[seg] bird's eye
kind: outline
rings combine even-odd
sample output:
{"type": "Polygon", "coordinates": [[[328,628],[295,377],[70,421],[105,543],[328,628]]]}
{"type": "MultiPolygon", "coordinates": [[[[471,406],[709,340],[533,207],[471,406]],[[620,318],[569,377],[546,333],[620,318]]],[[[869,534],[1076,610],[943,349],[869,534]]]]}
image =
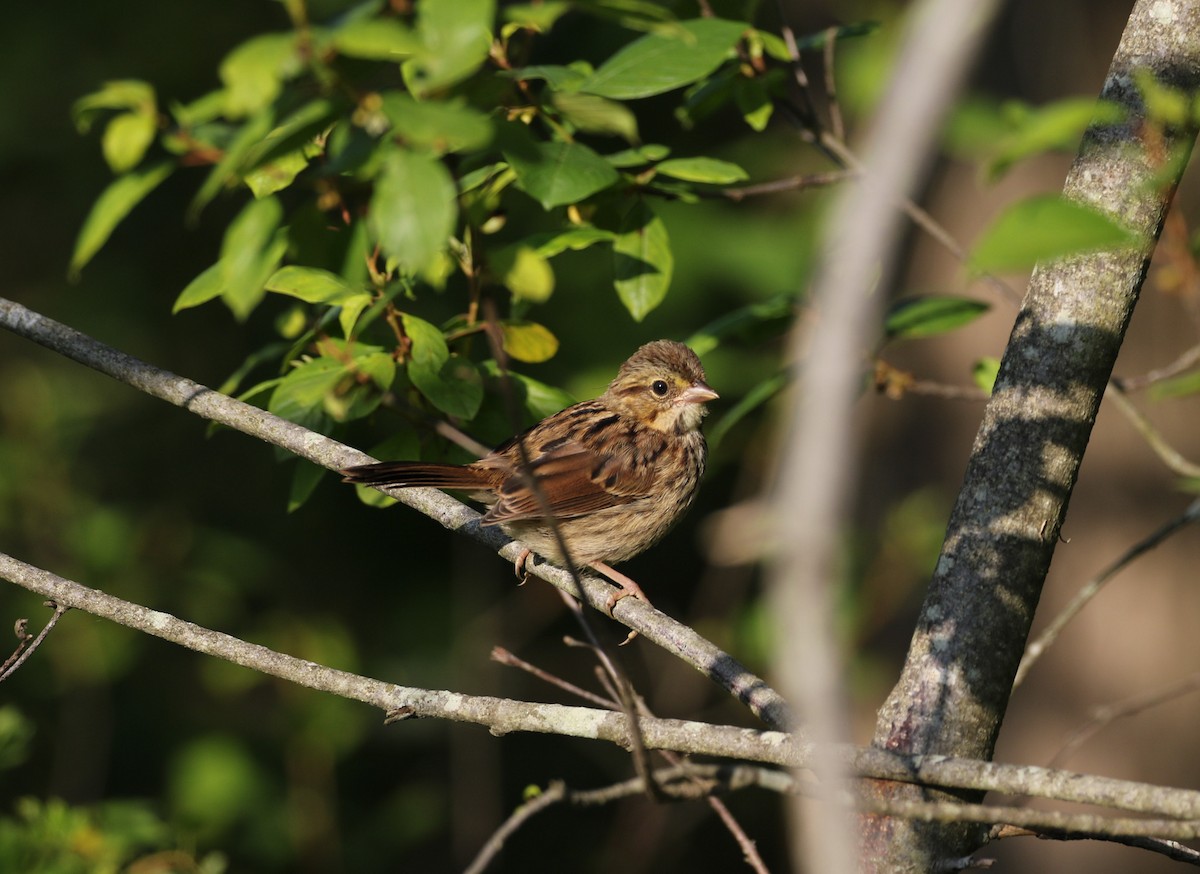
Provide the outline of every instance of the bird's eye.
{"type": "Polygon", "coordinates": [[[651,389],[654,394],[659,397],[664,397],[667,395],[669,388],[666,382],[662,380],[656,380],[651,384],[651,389]]]}

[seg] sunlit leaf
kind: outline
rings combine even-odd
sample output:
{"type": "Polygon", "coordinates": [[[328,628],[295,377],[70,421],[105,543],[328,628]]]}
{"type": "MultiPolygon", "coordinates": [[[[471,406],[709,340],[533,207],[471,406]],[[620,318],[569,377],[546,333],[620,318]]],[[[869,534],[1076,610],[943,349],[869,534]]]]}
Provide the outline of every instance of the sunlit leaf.
{"type": "Polygon", "coordinates": [[[968,263],[974,272],[991,272],[1027,269],[1037,262],[1088,252],[1124,249],[1138,244],[1138,236],[1093,208],[1055,195],[1042,195],[1020,201],[1003,212],[976,243],[968,263]]]}
{"type": "Polygon", "coordinates": [[[266,282],[266,290],[290,296],[309,303],[337,304],[361,292],[347,284],[343,278],[329,271],[317,268],[289,265],[278,269],[266,282]]]}
{"type": "Polygon", "coordinates": [[[662,301],[669,288],[674,262],[665,225],[644,200],[639,200],[623,219],[618,235],[613,244],[615,287],[622,302],[636,321],[640,321],[662,301]]]}
{"type": "Polygon", "coordinates": [[[295,33],[276,33],[254,37],[233,49],[220,63],[218,72],[225,87],[225,112],[231,117],[240,117],[256,112],[271,103],[279,95],[284,80],[297,74],[302,69],[302,61],[297,50],[295,33]]]}
{"type": "Polygon", "coordinates": [[[130,170],[138,164],[153,141],[157,130],[157,120],[153,114],[141,112],[124,112],[112,118],[106,126],[101,143],[103,156],[114,173],[123,173],[130,170]]]}
{"type": "Polygon", "coordinates": [[[256,168],[245,175],[244,180],[256,198],[261,198],[289,187],[295,179],[308,165],[308,161],[301,149],[287,154],[274,161],[256,168]]]}
{"type": "Polygon", "coordinates": [[[133,171],[115,180],[98,197],[82,226],[74,248],[69,267],[71,275],[76,276],[107,241],[116,227],[134,207],[169,176],[174,168],[171,162],[165,161],[138,171],[133,171]]]}
{"type": "Polygon", "coordinates": [[[900,299],[890,307],[884,321],[885,334],[890,339],[912,339],[934,336],[948,332],[971,322],[990,309],[988,304],[976,300],[949,296],[918,296],[900,299]]]}
{"type": "Polygon", "coordinates": [[[131,111],[152,116],[156,105],[155,90],[150,84],[140,80],[113,80],[105,83],[101,89],[77,100],[72,106],[71,113],[78,129],[82,133],[86,133],[97,114],[102,114],[106,111],[131,111]]]}
{"type": "Polygon", "coordinates": [[[980,388],[990,394],[993,390],[995,381],[997,377],[1001,362],[999,358],[993,357],[985,357],[978,360],[972,367],[972,381],[980,388]]]}
{"type": "Polygon", "coordinates": [[[603,156],[612,166],[619,168],[625,168],[641,166],[659,161],[667,157],[670,153],[670,149],[664,145],[656,144],[648,144],[603,156]]]}
{"type": "Polygon", "coordinates": [[[678,31],[649,34],[624,47],[598,68],[593,75],[579,85],[580,90],[610,98],[624,100],[651,96],[688,85],[709,75],[731,54],[734,45],[749,26],[743,23],[715,18],[702,18],[680,23],[678,31]]]}
{"type": "Polygon", "coordinates": [[[526,245],[519,246],[498,250],[493,256],[491,265],[498,278],[513,294],[515,298],[541,304],[549,299],[554,290],[555,280],[553,271],[545,256],[526,245]]]}
{"type": "Polygon", "coordinates": [[[393,150],[385,161],[371,200],[369,218],[370,229],[386,255],[401,263],[409,272],[418,273],[432,263],[445,245],[454,228],[457,215],[456,189],[452,178],[442,163],[429,154],[404,150],[393,150]]]}
{"type": "Polygon", "coordinates": [[[282,206],[274,197],[250,201],[229,225],[223,240],[219,261],[223,298],[238,319],[244,319],[265,295],[265,282],[275,270],[283,252],[275,238],[282,215],[282,206]]]}
{"type": "Polygon", "coordinates": [[[418,5],[417,32],[425,49],[403,65],[407,85],[416,95],[421,96],[464,79],[471,74],[486,60],[491,43],[491,32],[495,11],[495,0],[454,0],[454,2],[423,2],[418,5]]]}
{"type": "Polygon", "coordinates": [[[591,66],[583,62],[576,62],[567,66],[543,65],[535,65],[504,72],[502,75],[521,80],[544,80],[552,90],[562,93],[576,91],[594,72],[591,66]]]}
{"type": "Polygon", "coordinates": [[[223,286],[220,263],[216,263],[205,270],[189,283],[177,298],[173,306],[172,313],[177,313],[182,310],[200,305],[221,295],[223,286]]]}
{"type": "Polygon", "coordinates": [[[506,321],[501,324],[504,350],[511,358],[529,363],[539,363],[550,359],[556,354],[559,344],[557,338],[541,324],[524,321],[506,321]]]}
{"type": "Polygon", "coordinates": [[[766,129],[774,110],[774,102],[759,78],[741,78],[734,85],[733,92],[735,102],[745,121],[755,132],[761,132],[766,129]]]}
{"type": "Polygon", "coordinates": [[[585,133],[615,135],[635,144],[639,139],[636,117],[624,104],[592,94],[563,92],[554,94],[552,104],[576,129],[585,133]]]}
{"type": "Polygon", "coordinates": [[[656,165],[657,172],[670,177],[692,182],[715,184],[729,184],[745,180],[749,178],[745,170],[733,163],[705,157],[667,159],[656,165]]]}
{"type": "Polygon", "coordinates": [[[393,18],[352,18],[334,32],[332,39],[332,46],[342,54],[363,59],[384,61],[389,60],[400,61],[421,49],[421,41],[400,20],[393,18]]]}

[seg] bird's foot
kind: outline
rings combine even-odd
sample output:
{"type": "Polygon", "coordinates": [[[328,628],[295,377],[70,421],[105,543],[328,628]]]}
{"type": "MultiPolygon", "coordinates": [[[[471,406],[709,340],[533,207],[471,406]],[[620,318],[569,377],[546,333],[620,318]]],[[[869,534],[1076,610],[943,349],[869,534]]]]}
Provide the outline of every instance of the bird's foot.
{"type": "MultiPolygon", "coordinates": [[[[648,606],[653,606],[651,602],[642,589],[633,579],[602,562],[593,562],[592,566],[603,574],[618,587],[618,591],[611,592],[605,602],[605,610],[609,616],[615,619],[613,611],[618,602],[627,597],[633,597],[644,602],[648,606]]],[[[638,631],[632,631],[620,645],[624,646],[637,637],[638,631]]]]}
{"type": "Polygon", "coordinates": [[[518,579],[518,586],[522,586],[529,580],[529,573],[526,564],[529,558],[533,553],[528,549],[523,549],[514,562],[514,572],[518,579]]]}

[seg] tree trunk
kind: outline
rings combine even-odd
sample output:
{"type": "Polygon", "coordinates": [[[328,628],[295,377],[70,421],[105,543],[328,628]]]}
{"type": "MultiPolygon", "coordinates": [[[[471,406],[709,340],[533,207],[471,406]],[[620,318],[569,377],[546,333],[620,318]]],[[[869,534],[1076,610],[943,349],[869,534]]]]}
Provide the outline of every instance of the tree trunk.
{"type": "MultiPolygon", "coordinates": [[[[1200,0],[1137,0],[1107,76],[1101,97],[1126,107],[1127,123],[1089,128],[1063,188],[1068,197],[1101,210],[1135,232],[1141,241],[1136,248],[1065,259],[1036,268],[1007,346],[991,401],[987,406],[900,680],[879,713],[874,745],[909,754],[945,754],[990,760],[1045,578],[1103,393],[1129,323],[1162,222],[1194,139],[1194,131],[1170,128],[1148,118],[1133,77],[1136,70],[1152,73],[1158,82],[1193,92],[1200,83],[1200,0]]],[[[984,837],[978,826],[926,824],[869,816],[864,824],[864,866],[877,871],[930,871],[978,849],[984,837]]],[[[896,799],[931,797],[914,786],[879,783],[872,790],[896,799]]]]}

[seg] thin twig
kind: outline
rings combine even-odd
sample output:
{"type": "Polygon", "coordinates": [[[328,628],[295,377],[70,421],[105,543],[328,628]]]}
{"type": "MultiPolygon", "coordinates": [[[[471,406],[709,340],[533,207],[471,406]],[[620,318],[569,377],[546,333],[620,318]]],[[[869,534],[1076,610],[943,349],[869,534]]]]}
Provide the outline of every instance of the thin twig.
{"type": "Polygon", "coordinates": [[[1172,362],[1160,368],[1154,369],[1137,377],[1114,377],[1112,381],[1120,389],[1125,392],[1137,391],[1175,376],[1191,368],[1200,362],[1200,344],[1188,349],[1172,362]]]}
{"type": "MultiPolygon", "coordinates": [[[[18,633],[20,641],[17,649],[5,662],[0,668],[0,683],[13,675],[41,644],[53,628],[57,625],[58,620],[71,608],[52,602],[47,602],[47,606],[52,606],[55,610],[39,634],[30,641],[30,635],[18,633]]],[[[24,632],[23,625],[19,631],[24,632]]]]}
{"type": "Polygon", "coordinates": [[[1055,641],[1065,626],[1096,596],[1107,582],[1136,559],[1157,546],[1183,527],[1200,519],[1200,497],[1191,503],[1182,514],[1169,521],[1154,532],[1131,547],[1080,589],[1068,604],[1026,649],[1013,682],[1014,689],[1019,686],[1037,661],[1055,641]]]}
{"type": "Polygon", "coordinates": [[[1128,398],[1120,386],[1110,379],[1105,395],[1130,422],[1164,464],[1171,470],[1181,476],[1192,478],[1200,478],[1200,465],[1190,461],[1171,446],[1153,425],[1128,398]]]}
{"type": "Polygon", "coordinates": [[[857,177],[857,173],[844,170],[835,170],[826,172],[797,175],[744,186],[715,189],[710,192],[698,192],[702,197],[720,197],[739,203],[747,198],[830,186],[857,177]]]}
{"type": "MultiPolygon", "coordinates": [[[[547,671],[520,659],[499,647],[494,647],[492,655],[493,659],[524,671],[556,687],[567,691],[593,703],[613,709],[618,709],[616,702],[602,697],[581,688],[547,671]]],[[[769,874],[769,870],[762,859],[753,840],[749,837],[725,804],[719,799],[711,795],[705,799],[731,834],[741,850],[748,865],[760,874],[769,874]]],[[[679,756],[668,751],[657,752],[672,765],[680,766],[685,762],[679,756]]],[[[639,709],[645,716],[654,716],[644,702],[639,702],[639,709]]],[[[598,679],[603,683],[608,679],[602,673],[598,679]]]]}
{"type": "Polygon", "coordinates": [[[503,847],[504,842],[522,826],[526,821],[547,808],[563,801],[566,795],[566,788],[564,784],[556,781],[530,800],[519,806],[491,836],[468,867],[464,870],[464,874],[481,874],[503,847]]]}
{"type": "Polygon", "coordinates": [[[1196,672],[1182,679],[1153,690],[1131,696],[1123,700],[1094,708],[1088,721],[1074,730],[1064,744],[1048,763],[1048,767],[1058,767],[1072,756],[1079,747],[1097,733],[1118,719],[1130,717],[1161,704],[1169,702],[1200,689],[1200,672],[1196,672]]]}
{"type": "Polygon", "coordinates": [[[844,123],[837,94],[835,68],[835,50],[838,27],[830,27],[825,32],[825,42],[823,55],[825,95],[829,114],[831,134],[839,141],[844,141],[845,135],[844,123]]]}
{"type": "Polygon", "coordinates": [[[546,671],[518,657],[503,647],[495,646],[491,652],[491,659],[503,665],[516,668],[526,672],[539,679],[564,691],[600,707],[613,710],[619,710],[619,704],[614,700],[605,698],[546,671]]]}

